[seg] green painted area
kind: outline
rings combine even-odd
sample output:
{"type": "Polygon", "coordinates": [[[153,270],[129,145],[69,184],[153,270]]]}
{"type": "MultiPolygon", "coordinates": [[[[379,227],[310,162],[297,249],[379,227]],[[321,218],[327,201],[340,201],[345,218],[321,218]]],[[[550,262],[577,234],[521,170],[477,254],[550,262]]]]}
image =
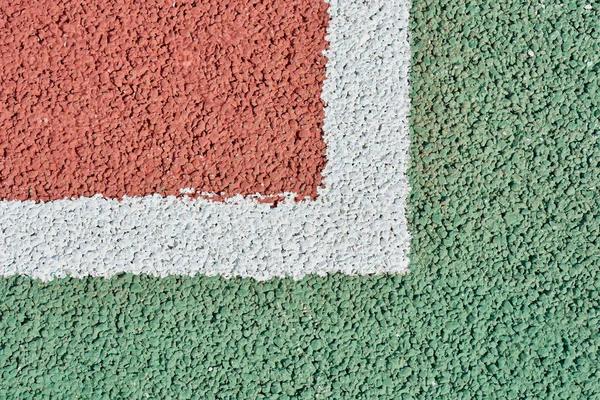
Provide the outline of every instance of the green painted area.
{"type": "Polygon", "coordinates": [[[126,275],[110,279],[62,280],[44,284],[21,277],[0,280],[0,398],[70,399],[291,398],[389,399],[404,398],[535,398],[600,399],[600,77],[600,4],[586,10],[587,1],[539,2],[514,1],[496,2],[414,0],[412,14],[413,63],[411,80],[413,136],[411,182],[412,273],[401,277],[310,277],[298,282],[280,279],[264,283],[203,277],[159,279],[126,275]]]}

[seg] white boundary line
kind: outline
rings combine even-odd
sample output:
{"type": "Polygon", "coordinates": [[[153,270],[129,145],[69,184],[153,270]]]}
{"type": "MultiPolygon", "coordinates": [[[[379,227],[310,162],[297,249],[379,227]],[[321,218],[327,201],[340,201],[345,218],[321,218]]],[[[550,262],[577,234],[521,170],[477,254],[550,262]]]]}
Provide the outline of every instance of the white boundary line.
{"type": "Polygon", "coordinates": [[[330,17],[327,74],[322,96],[327,105],[324,128],[328,162],[323,173],[325,185],[316,201],[298,203],[286,201],[273,208],[250,199],[234,198],[227,204],[170,197],[150,196],[119,201],[100,197],[60,200],[45,203],[0,201],[0,276],[23,274],[46,280],[67,275],[82,277],[87,275],[107,277],[119,272],[145,273],[158,276],[173,274],[196,274],[250,277],[260,280],[286,276],[297,278],[314,273],[342,272],[347,274],[402,273],[408,270],[409,235],[405,213],[409,189],[406,173],[409,162],[408,99],[408,74],[410,59],[408,36],[409,0],[330,0],[330,17]]]}

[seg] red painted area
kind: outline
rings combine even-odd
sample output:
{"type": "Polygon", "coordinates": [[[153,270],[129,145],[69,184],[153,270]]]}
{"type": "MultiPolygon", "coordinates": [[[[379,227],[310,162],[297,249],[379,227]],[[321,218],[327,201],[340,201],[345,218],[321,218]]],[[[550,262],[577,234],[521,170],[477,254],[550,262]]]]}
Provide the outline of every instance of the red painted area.
{"type": "Polygon", "coordinates": [[[326,60],[322,53],[326,46],[327,6],[323,0],[272,0],[68,1],[64,0],[12,1],[0,3],[0,199],[45,201],[69,197],[89,196],[100,193],[107,197],[140,196],[150,194],[179,195],[182,188],[231,195],[295,193],[315,198],[325,160],[325,145],[322,138],[323,104],[320,98],[326,60]]]}

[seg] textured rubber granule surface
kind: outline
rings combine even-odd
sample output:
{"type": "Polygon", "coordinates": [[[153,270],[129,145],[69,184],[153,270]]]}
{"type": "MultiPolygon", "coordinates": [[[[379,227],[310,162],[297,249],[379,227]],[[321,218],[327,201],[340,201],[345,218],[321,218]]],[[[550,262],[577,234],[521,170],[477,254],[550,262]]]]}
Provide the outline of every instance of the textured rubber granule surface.
{"type": "Polygon", "coordinates": [[[221,398],[518,399],[591,399],[600,398],[600,259],[598,255],[600,220],[598,123],[600,43],[599,10],[582,3],[478,2],[414,0],[412,11],[413,68],[412,86],[413,149],[411,227],[413,233],[411,273],[405,276],[353,277],[339,275],[260,283],[250,280],[197,277],[160,279],[127,275],[111,279],[59,280],[43,283],[19,276],[0,281],[0,397],[17,398],[221,398]]]}
{"type": "Polygon", "coordinates": [[[600,347],[598,331],[597,271],[572,277],[547,271],[492,274],[490,268],[464,268],[464,261],[431,269],[418,266],[409,276],[350,277],[342,275],[306,278],[299,282],[277,279],[262,283],[251,280],[196,277],[162,279],[127,275],[110,279],[60,280],[43,283],[20,276],[0,281],[2,346],[0,350],[0,398],[165,399],[219,398],[224,399],[288,398],[309,399],[489,398],[508,399],[596,398],[600,394],[598,366],[600,347]]]}
{"type": "Polygon", "coordinates": [[[327,6],[322,0],[263,1],[251,0],[133,2],[126,0],[79,2],[66,1],[10,1],[0,6],[0,200],[46,200],[102,194],[106,197],[139,196],[151,194],[178,195],[184,187],[226,196],[255,194],[272,195],[287,192],[315,198],[325,160],[325,145],[322,139],[323,105],[320,96],[325,73],[327,6]]]}

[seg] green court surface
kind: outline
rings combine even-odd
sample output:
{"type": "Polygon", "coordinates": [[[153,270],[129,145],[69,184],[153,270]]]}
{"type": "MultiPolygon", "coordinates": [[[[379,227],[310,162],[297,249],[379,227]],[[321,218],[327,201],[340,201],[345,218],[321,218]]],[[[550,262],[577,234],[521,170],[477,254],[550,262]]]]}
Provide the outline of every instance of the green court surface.
{"type": "Polygon", "coordinates": [[[20,276],[0,280],[0,399],[77,399],[291,398],[312,399],[489,398],[600,399],[600,4],[583,1],[545,2],[506,1],[501,2],[413,0],[411,34],[413,57],[411,79],[412,147],[410,225],[412,234],[411,272],[404,276],[350,277],[337,275],[260,283],[251,280],[198,277],[164,279],[125,275],[109,279],[60,280],[44,283],[20,276]]]}

